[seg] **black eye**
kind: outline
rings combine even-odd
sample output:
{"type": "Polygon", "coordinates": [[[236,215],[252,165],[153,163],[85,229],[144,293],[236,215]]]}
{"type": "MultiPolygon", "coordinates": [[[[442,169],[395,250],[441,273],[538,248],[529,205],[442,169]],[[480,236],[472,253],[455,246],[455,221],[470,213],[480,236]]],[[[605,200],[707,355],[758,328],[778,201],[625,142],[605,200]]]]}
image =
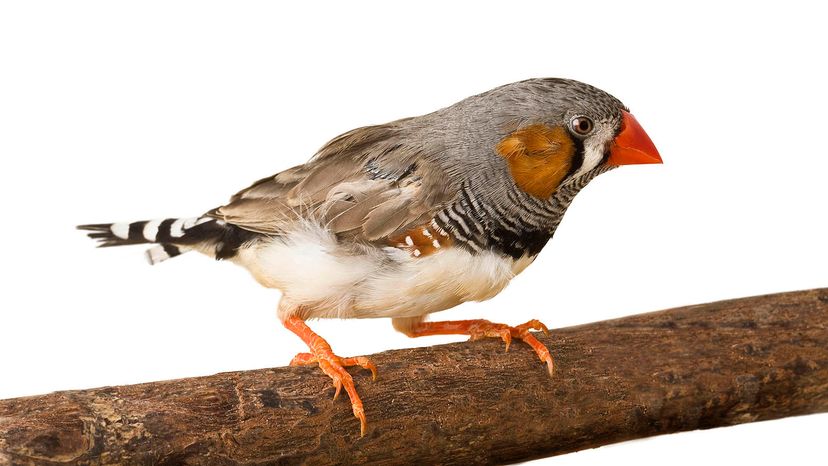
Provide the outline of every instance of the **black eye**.
{"type": "Polygon", "coordinates": [[[570,119],[570,128],[574,133],[579,135],[584,136],[593,131],[594,125],[593,121],[589,118],[584,116],[578,116],[570,119]]]}

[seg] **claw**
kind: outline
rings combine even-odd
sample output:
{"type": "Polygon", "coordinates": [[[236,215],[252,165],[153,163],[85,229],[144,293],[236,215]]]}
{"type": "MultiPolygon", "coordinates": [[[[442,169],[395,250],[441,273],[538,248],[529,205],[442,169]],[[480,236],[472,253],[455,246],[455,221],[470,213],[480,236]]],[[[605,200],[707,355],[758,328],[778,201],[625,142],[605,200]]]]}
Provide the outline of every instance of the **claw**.
{"type": "Polygon", "coordinates": [[[342,384],[338,379],[334,379],[335,394],[334,395],[333,400],[336,400],[341,392],[342,384]]]}
{"type": "Polygon", "coordinates": [[[372,375],[372,380],[376,380],[377,374],[377,367],[371,360],[366,357],[362,356],[356,356],[358,357],[342,358],[342,365],[347,367],[350,366],[358,365],[364,369],[371,371],[372,375]]]}
{"type": "Polygon", "coordinates": [[[550,334],[549,333],[548,327],[537,319],[534,319],[513,328],[527,334],[530,329],[533,330],[542,331],[546,335],[550,334]]]}
{"type": "Polygon", "coordinates": [[[501,338],[505,343],[505,352],[508,352],[510,348],[512,341],[512,337],[511,333],[509,329],[503,329],[500,333],[501,338]]]}
{"type": "Polygon", "coordinates": [[[351,375],[344,368],[357,365],[371,371],[374,381],[377,375],[376,365],[370,360],[363,356],[344,358],[335,355],[326,341],[311,331],[303,321],[296,317],[289,317],[284,323],[286,327],[295,333],[307,343],[311,351],[310,353],[299,353],[291,361],[290,365],[294,366],[298,365],[317,364],[322,371],[332,379],[335,388],[334,401],[338,398],[343,387],[350,398],[353,414],[360,422],[360,432],[363,437],[367,429],[367,422],[362,402],[357,392],[351,375]]]}
{"type": "Polygon", "coordinates": [[[550,377],[553,376],[555,367],[554,362],[547,347],[541,343],[531,334],[527,333],[522,339],[533,348],[541,361],[547,364],[547,367],[550,377]]]}
{"type": "Polygon", "coordinates": [[[367,358],[362,356],[349,358],[342,358],[334,354],[329,350],[316,348],[318,355],[305,356],[309,353],[299,353],[293,360],[306,364],[317,363],[322,371],[332,379],[335,389],[334,400],[338,399],[342,389],[344,388],[350,399],[354,416],[360,420],[361,428],[361,436],[363,436],[367,428],[367,423],[362,402],[356,390],[352,377],[344,368],[346,367],[358,365],[372,372],[372,376],[376,379],[376,365],[367,358]]]}
{"type": "Polygon", "coordinates": [[[352,409],[355,417],[359,418],[360,424],[360,437],[364,437],[365,433],[367,429],[367,421],[362,407],[353,406],[352,409]]]}
{"type": "Polygon", "coordinates": [[[422,322],[410,332],[410,336],[419,336],[443,334],[466,334],[470,336],[470,342],[485,337],[500,337],[506,344],[506,349],[508,353],[513,338],[519,338],[531,346],[542,362],[546,363],[550,377],[554,372],[554,362],[548,349],[533,336],[530,330],[543,331],[547,336],[549,332],[546,325],[536,319],[531,320],[523,324],[513,327],[503,324],[493,323],[482,319],[480,320],[452,321],[448,322],[422,322]]]}

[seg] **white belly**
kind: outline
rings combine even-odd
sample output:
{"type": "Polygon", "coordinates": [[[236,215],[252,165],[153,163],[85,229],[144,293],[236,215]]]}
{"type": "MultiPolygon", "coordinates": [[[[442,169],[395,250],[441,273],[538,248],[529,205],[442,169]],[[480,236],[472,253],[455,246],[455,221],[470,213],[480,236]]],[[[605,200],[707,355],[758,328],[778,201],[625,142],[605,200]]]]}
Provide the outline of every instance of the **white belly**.
{"type": "Polygon", "coordinates": [[[408,252],[390,247],[382,249],[368,248],[356,252],[343,249],[327,231],[311,224],[300,231],[264,242],[240,251],[233,261],[247,268],[262,285],[283,291],[280,314],[300,313],[304,318],[315,317],[364,318],[375,317],[412,317],[444,310],[464,302],[489,299],[501,291],[511,279],[532,262],[531,258],[513,259],[490,252],[472,254],[460,248],[449,248],[425,257],[412,257],[408,252]]]}

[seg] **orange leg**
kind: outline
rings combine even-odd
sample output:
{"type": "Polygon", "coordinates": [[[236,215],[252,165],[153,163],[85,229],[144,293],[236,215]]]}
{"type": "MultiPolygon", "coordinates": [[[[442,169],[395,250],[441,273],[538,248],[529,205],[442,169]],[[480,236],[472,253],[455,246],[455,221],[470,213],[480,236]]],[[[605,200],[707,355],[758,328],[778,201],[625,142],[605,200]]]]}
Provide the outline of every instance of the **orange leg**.
{"type": "Polygon", "coordinates": [[[500,337],[506,344],[506,351],[508,351],[513,337],[522,340],[532,347],[542,362],[546,362],[550,376],[554,373],[554,363],[550,353],[546,346],[540,342],[531,334],[529,330],[539,330],[548,335],[548,328],[538,320],[532,320],[516,327],[491,322],[486,320],[480,319],[476,320],[449,321],[439,322],[420,322],[414,325],[407,334],[412,337],[435,335],[462,334],[470,336],[470,340],[475,340],[485,337],[500,337]]]}
{"type": "Polygon", "coordinates": [[[343,387],[349,395],[354,415],[359,419],[361,428],[361,437],[365,434],[367,424],[362,401],[356,391],[355,385],[351,376],[343,367],[358,365],[372,372],[373,379],[376,379],[377,370],[375,365],[367,358],[362,356],[349,358],[343,358],[335,355],[327,341],[312,331],[303,320],[292,315],[283,321],[283,325],[302,339],[308,346],[311,352],[297,354],[290,363],[291,366],[313,364],[318,364],[321,370],[332,379],[336,390],[334,397],[335,400],[343,387]]]}

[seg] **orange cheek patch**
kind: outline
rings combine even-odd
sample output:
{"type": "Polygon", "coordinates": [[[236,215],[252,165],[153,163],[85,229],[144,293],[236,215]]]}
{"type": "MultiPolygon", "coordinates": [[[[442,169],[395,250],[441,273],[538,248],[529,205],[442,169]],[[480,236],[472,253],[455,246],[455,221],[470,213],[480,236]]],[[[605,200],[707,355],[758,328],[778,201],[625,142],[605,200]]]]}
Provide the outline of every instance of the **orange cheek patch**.
{"type": "Polygon", "coordinates": [[[572,166],[575,149],[575,145],[566,130],[562,127],[551,127],[540,124],[534,124],[515,131],[501,140],[496,147],[497,153],[506,159],[512,176],[517,186],[526,193],[539,198],[549,198],[557,188],[572,166]]]}
{"type": "Polygon", "coordinates": [[[414,228],[399,235],[388,239],[390,244],[395,247],[408,251],[414,257],[422,257],[430,255],[439,251],[439,250],[451,247],[453,241],[447,232],[432,222],[429,224],[414,228]]]}

